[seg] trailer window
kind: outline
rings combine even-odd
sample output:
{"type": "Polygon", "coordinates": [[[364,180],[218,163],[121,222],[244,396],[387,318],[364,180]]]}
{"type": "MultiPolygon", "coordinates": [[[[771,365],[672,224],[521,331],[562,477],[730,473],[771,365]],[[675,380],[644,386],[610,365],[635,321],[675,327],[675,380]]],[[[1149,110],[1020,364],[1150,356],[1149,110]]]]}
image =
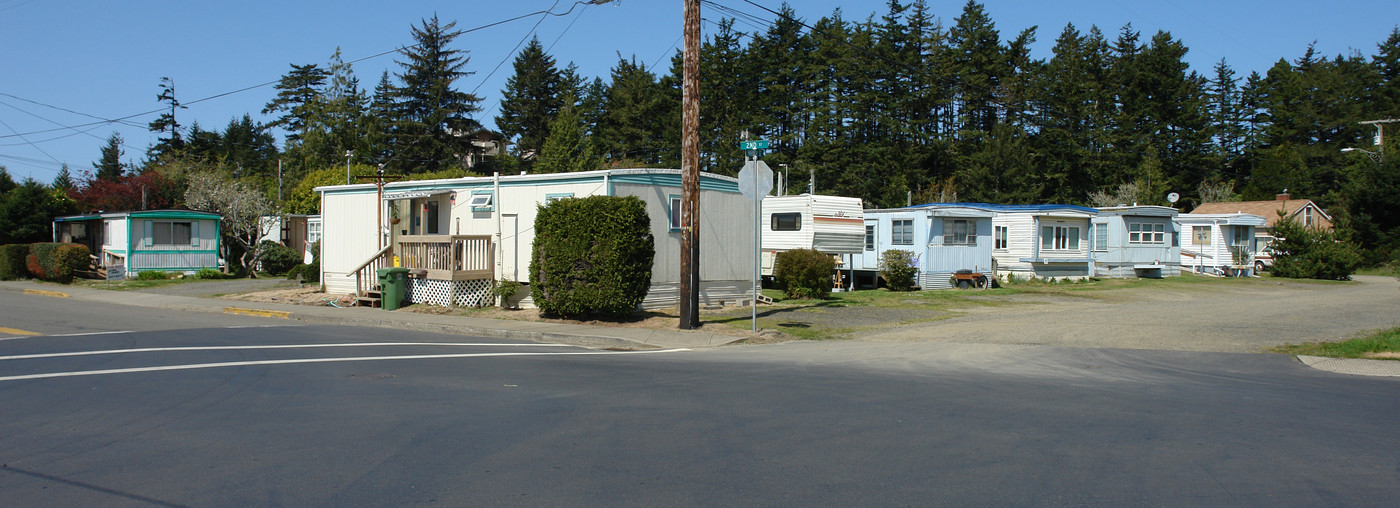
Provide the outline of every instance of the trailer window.
{"type": "Polygon", "coordinates": [[[944,219],[944,245],[976,245],[976,222],[963,219],[944,219]]]}
{"type": "Polygon", "coordinates": [[[800,211],[792,213],[775,213],[771,215],[771,222],[770,226],[772,231],[800,231],[802,220],[800,211]]]}

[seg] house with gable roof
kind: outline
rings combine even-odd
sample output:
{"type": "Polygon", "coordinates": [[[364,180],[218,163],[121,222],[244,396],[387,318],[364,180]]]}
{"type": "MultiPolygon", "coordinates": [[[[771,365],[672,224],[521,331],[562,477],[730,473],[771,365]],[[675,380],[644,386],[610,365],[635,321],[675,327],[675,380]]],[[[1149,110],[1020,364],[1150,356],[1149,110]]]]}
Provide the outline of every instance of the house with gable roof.
{"type": "Polygon", "coordinates": [[[1265,225],[1256,228],[1252,247],[1255,254],[1254,268],[1257,272],[1272,266],[1272,259],[1267,248],[1276,237],[1272,233],[1272,228],[1280,219],[1280,211],[1284,216],[1293,218],[1297,223],[1305,227],[1333,231],[1333,218],[1316,203],[1308,199],[1292,199],[1285,189],[1284,193],[1277,194],[1275,200],[1269,201],[1216,202],[1200,204],[1190,214],[1227,214],[1244,213],[1265,217],[1265,225]]]}

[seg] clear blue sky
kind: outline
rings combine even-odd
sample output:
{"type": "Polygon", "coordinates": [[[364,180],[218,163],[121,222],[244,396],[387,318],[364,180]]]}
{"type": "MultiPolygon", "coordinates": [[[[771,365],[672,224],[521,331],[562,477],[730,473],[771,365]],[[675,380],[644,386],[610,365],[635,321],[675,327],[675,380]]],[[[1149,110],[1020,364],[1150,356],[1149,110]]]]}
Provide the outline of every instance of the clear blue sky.
{"type": "MultiPolygon", "coordinates": [[[[412,0],[315,2],[249,0],[234,2],[0,0],[0,155],[0,162],[17,178],[32,177],[47,184],[64,161],[77,176],[91,167],[107,137],[119,131],[127,144],[124,160],[139,161],[154,138],[144,127],[155,115],[160,77],[173,77],[179,99],[190,106],[177,114],[182,125],[197,121],[203,129],[222,130],[230,120],[249,112],[257,122],[270,120],[258,113],[275,92],[269,85],[233,92],[277,80],[292,64],[324,63],[338,46],[348,62],[411,44],[410,27],[435,14],[468,30],[541,10],[568,11],[573,0],[474,1],[443,3],[412,0]]],[[[1297,59],[1311,41],[1324,56],[1358,52],[1369,57],[1400,21],[1400,1],[1298,1],[1109,0],[989,1],[983,2],[1005,40],[1033,24],[1039,26],[1033,57],[1049,59],[1055,37],[1071,22],[1083,31],[1096,24],[1111,40],[1126,22],[1143,33],[1144,41],[1159,29],[1169,31],[1190,49],[1187,59],[1195,71],[1208,74],[1213,63],[1225,57],[1241,76],[1264,71],[1280,58],[1297,59]]],[[[681,37],[683,4],[681,0],[622,0],[609,5],[577,7],[566,16],[534,16],[471,32],[457,39],[456,48],[469,51],[468,76],[458,86],[484,98],[478,119],[490,127],[519,42],[535,32],[561,66],[574,61],[584,77],[606,77],[620,54],[666,70],[681,37]]],[[[790,2],[805,21],[812,22],[840,7],[846,20],[859,20],[886,12],[886,0],[795,0],[790,2]]],[[[355,63],[354,70],[366,88],[372,88],[383,70],[398,71],[392,54],[355,63]]],[[[965,0],[928,0],[932,11],[949,27],[962,10],[965,0]]],[[[743,0],[715,0],[718,4],[771,20],[775,16],[743,0]]],[[[701,8],[707,36],[723,14],[708,5],[701,8]]],[[[751,0],[777,11],[779,0],[751,0]]],[[[736,28],[751,33],[761,28],[742,21],[736,28]]]]}

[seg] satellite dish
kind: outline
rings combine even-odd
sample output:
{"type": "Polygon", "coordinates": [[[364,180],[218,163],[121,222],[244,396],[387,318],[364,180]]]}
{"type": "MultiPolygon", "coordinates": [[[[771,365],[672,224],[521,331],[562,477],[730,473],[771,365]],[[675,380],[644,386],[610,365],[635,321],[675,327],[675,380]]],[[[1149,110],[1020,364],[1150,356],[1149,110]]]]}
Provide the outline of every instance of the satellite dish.
{"type": "Polygon", "coordinates": [[[1174,204],[1179,200],[1180,196],[1176,192],[1172,192],[1167,195],[1167,199],[1170,203],[1174,204]]]}

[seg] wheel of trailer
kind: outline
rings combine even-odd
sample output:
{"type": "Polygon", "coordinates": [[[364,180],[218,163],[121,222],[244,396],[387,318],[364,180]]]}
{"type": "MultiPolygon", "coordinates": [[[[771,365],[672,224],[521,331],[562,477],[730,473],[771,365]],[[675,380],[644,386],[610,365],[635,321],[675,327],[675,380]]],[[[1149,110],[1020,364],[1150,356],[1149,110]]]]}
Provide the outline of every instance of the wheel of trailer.
{"type": "Polygon", "coordinates": [[[989,282],[986,276],[980,276],[974,280],[975,286],[979,289],[985,289],[989,286],[989,282]]]}
{"type": "Polygon", "coordinates": [[[969,289],[972,284],[972,280],[962,279],[958,281],[958,287],[961,289],[969,289]]]}

